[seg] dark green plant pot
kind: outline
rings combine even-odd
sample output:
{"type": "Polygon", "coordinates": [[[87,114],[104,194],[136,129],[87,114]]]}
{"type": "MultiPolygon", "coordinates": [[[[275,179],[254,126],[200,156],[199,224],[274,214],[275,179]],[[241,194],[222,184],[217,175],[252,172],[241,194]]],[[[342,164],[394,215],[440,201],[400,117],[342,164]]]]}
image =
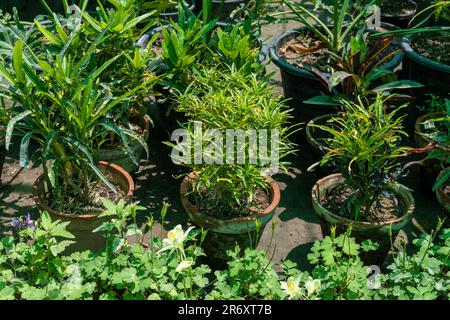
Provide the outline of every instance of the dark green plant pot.
{"type": "Polygon", "coordinates": [[[380,245],[379,249],[375,252],[371,252],[361,255],[362,260],[368,265],[376,265],[381,266],[386,258],[390,248],[390,244],[389,229],[392,228],[393,241],[398,233],[410,220],[415,208],[415,203],[411,192],[404,186],[398,183],[388,188],[390,191],[394,192],[399,200],[399,211],[398,218],[376,223],[350,220],[331,212],[322,206],[320,202],[321,195],[333,188],[344,183],[344,177],[340,174],[333,174],[317,181],[312,190],[312,199],[313,207],[321,222],[322,233],[324,237],[330,235],[332,226],[336,226],[336,233],[344,233],[351,224],[352,228],[352,235],[359,242],[370,239],[380,245]]]}
{"type": "MultiPolygon", "coordinates": [[[[330,93],[312,73],[287,62],[286,60],[279,56],[278,51],[282,45],[296,36],[301,31],[307,30],[306,27],[288,31],[282,34],[275,39],[269,49],[269,53],[272,60],[280,69],[284,94],[286,99],[289,99],[288,103],[293,109],[292,114],[300,122],[307,122],[319,116],[336,112],[335,108],[330,106],[312,105],[305,104],[304,101],[316,96],[323,95],[329,95],[330,93]]],[[[398,53],[393,59],[383,66],[384,69],[393,70],[400,65],[403,57],[403,53],[398,53]]]]}
{"type": "Polygon", "coordinates": [[[411,0],[407,1],[415,8],[413,13],[405,14],[395,14],[397,15],[384,14],[381,11],[381,21],[387,23],[394,25],[400,28],[404,29],[408,28],[409,23],[413,17],[414,17],[417,12],[417,3],[411,0]]]}
{"type": "Polygon", "coordinates": [[[235,10],[241,5],[247,1],[241,0],[224,0],[223,2],[220,0],[212,0],[212,4],[213,18],[219,18],[219,21],[224,22],[232,22],[237,19],[232,19],[230,16],[234,10],[235,10]]]}
{"type": "MultiPolygon", "coordinates": [[[[424,88],[415,89],[414,94],[417,98],[417,103],[425,103],[426,99],[425,93],[432,93],[441,96],[447,96],[450,92],[450,65],[443,64],[425,57],[417,52],[411,47],[409,38],[405,36],[402,40],[402,44],[406,57],[405,62],[406,72],[410,80],[416,81],[424,85],[424,88]]],[[[429,36],[433,36],[431,33],[429,36]]]]}
{"type": "Polygon", "coordinates": [[[0,185],[3,183],[1,181],[3,169],[4,163],[6,156],[6,149],[3,141],[0,141],[0,185]]]}
{"type": "Polygon", "coordinates": [[[187,195],[192,189],[192,182],[196,175],[191,173],[182,181],[180,189],[180,196],[183,207],[192,222],[198,227],[208,231],[203,246],[209,266],[215,269],[222,269],[226,268],[228,259],[226,252],[234,249],[237,244],[242,249],[250,247],[256,247],[267,223],[271,221],[273,217],[280,200],[280,190],[276,181],[269,179],[271,184],[270,193],[271,203],[266,209],[256,213],[252,216],[240,217],[227,220],[222,220],[205,214],[199,211],[189,200],[187,195]],[[261,227],[258,234],[256,234],[256,221],[259,220],[261,227]]]}

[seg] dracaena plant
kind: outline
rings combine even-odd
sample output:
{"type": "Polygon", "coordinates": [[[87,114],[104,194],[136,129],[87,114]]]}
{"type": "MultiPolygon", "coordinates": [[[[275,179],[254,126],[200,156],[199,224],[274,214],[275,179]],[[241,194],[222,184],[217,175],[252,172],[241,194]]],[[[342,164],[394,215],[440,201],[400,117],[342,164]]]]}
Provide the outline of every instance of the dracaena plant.
{"type": "MultiPolygon", "coordinates": [[[[308,66],[308,68],[321,82],[332,95],[328,96],[317,96],[305,101],[305,103],[314,104],[340,105],[340,100],[345,99],[351,101],[358,99],[362,99],[367,105],[378,95],[383,95],[388,96],[394,91],[422,87],[422,85],[414,81],[408,80],[397,80],[396,73],[383,67],[401,50],[392,50],[392,45],[395,40],[395,36],[386,36],[381,38],[373,39],[370,45],[370,33],[364,32],[359,32],[356,36],[352,36],[340,55],[334,55],[333,72],[329,75],[324,74],[308,66]]],[[[396,94],[398,95],[391,95],[391,100],[412,100],[411,96],[396,94]]]]}
{"type": "Polygon", "coordinates": [[[342,207],[342,215],[358,220],[369,214],[372,207],[381,197],[390,183],[394,182],[401,172],[398,160],[409,153],[410,148],[401,146],[401,138],[407,136],[402,127],[402,117],[397,114],[400,108],[388,113],[385,107],[385,98],[378,96],[374,102],[367,106],[360,99],[358,103],[344,101],[345,115],[331,119],[327,125],[313,125],[329,134],[330,138],[324,139],[326,153],[322,160],[309,168],[309,170],[318,165],[334,164],[345,179],[345,186],[351,190],[351,194],[342,207]]]}
{"type": "Polygon", "coordinates": [[[139,142],[143,147],[147,148],[141,137],[129,128],[126,119],[114,119],[114,107],[125,103],[142,87],[137,87],[121,96],[115,96],[99,82],[100,74],[119,58],[115,57],[104,63],[101,67],[86,74],[84,68],[91,59],[97,43],[92,44],[82,59],[68,55],[61,56],[48,54],[46,61],[34,55],[33,63],[24,58],[22,41],[18,40],[14,49],[13,64],[0,63],[0,70],[8,84],[3,84],[1,95],[10,99],[14,104],[17,115],[9,121],[6,133],[6,147],[9,148],[14,130],[22,136],[20,147],[20,161],[22,166],[27,166],[29,161],[28,150],[31,138],[37,142],[44,168],[45,178],[51,185],[53,194],[60,203],[70,203],[74,198],[83,205],[92,203],[92,187],[101,181],[113,191],[118,192],[98,168],[96,161],[96,150],[108,142],[112,133],[136,163],[138,161],[129,145],[130,138],[139,142]],[[39,65],[39,71],[34,67],[39,65]]]}
{"type": "Polygon", "coordinates": [[[269,184],[266,178],[271,172],[272,165],[285,169],[285,157],[293,151],[293,144],[289,142],[290,129],[289,125],[290,115],[282,99],[273,97],[270,86],[255,77],[232,70],[224,71],[217,68],[204,74],[200,72],[196,74],[193,82],[187,90],[178,97],[177,111],[185,113],[190,120],[184,125],[187,138],[184,143],[177,145],[169,144],[178,150],[192,147],[199,143],[198,127],[201,126],[204,133],[209,129],[216,129],[214,135],[204,134],[202,138],[203,161],[198,163],[196,151],[189,154],[182,151],[181,158],[173,158],[193,171],[196,176],[190,196],[208,214],[225,219],[240,216],[251,215],[257,202],[258,191],[267,191],[269,184]],[[228,149],[234,150],[234,140],[244,137],[244,143],[236,147],[237,153],[228,149]],[[259,145],[255,145],[256,141],[250,142],[252,138],[246,136],[253,133],[259,136],[259,145]],[[216,72],[216,85],[210,86],[209,75],[216,72]],[[227,129],[237,130],[232,142],[227,134],[227,129]],[[264,144],[264,132],[268,150],[261,152],[264,144]],[[255,147],[259,150],[258,156],[255,156],[255,147]],[[275,157],[278,163],[270,161],[275,157]]]}

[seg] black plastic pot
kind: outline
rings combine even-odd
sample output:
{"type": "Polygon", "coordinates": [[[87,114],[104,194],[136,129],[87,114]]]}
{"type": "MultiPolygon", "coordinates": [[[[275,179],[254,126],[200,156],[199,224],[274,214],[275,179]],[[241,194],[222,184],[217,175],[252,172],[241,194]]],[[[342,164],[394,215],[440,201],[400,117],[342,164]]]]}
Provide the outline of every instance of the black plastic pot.
{"type": "Polygon", "coordinates": [[[432,93],[441,96],[447,96],[450,92],[450,65],[443,64],[425,57],[413,49],[410,44],[410,38],[404,37],[402,40],[402,45],[406,55],[405,64],[406,71],[409,79],[416,81],[424,85],[426,87],[413,90],[414,94],[417,98],[417,103],[424,103],[426,99],[425,93],[432,93]]]}
{"type": "MultiPolygon", "coordinates": [[[[301,31],[307,31],[306,27],[288,31],[282,34],[275,39],[269,49],[269,53],[272,60],[280,69],[284,94],[287,99],[289,99],[288,104],[294,109],[292,113],[297,120],[306,123],[313,119],[322,115],[333,113],[337,111],[335,107],[330,106],[312,105],[305,104],[304,101],[316,96],[323,95],[329,95],[329,93],[317,78],[310,72],[289,63],[278,55],[279,48],[285,43],[295,37],[301,31]]],[[[393,70],[399,66],[403,58],[403,54],[401,51],[390,61],[383,66],[384,69],[393,70]]],[[[386,28],[396,28],[394,26],[383,24],[386,28]]]]}
{"type": "Polygon", "coordinates": [[[409,23],[411,20],[415,15],[417,11],[417,3],[411,0],[407,0],[415,8],[413,12],[409,14],[399,14],[395,15],[387,14],[383,14],[383,11],[381,11],[381,21],[387,23],[391,24],[403,29],[408,28],[409,23]]]}

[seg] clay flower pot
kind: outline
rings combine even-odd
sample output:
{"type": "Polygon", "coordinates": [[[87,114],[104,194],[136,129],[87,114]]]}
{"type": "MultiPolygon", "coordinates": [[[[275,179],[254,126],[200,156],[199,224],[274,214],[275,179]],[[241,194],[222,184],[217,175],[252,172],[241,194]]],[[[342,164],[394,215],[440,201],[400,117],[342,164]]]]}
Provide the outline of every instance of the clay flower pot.
{"type": "Polygon", "coordinates": [[[227,258],[226,251],[235,248],[236,244],[243,249],[252,245],[255,246],[266,225],[273,217],[280,200],[280,190],[278,184],[272,178],[267,178],[271,184],[270,191],[270,205],[265,209],[251,216],[245,216],[226,220],[222,220],[205,214],[197,209],[189,200],[187,195],[192,189],[192,181],[196,177],[192,172],[182,181],[180,189],[180,196],[182,205],[192,222],[198,227],[208,230],[207,236],[203,246],[208,260],[214,268],[220,269],[226,266],[227,258]],[[258,235],[256,233],[256,223],[257,219],[261,223],[261,228],[258,235]]]}
{"type": "Polygon", "coordinates": [[[382,265],[390,249],[389,229],[391,228],[394,240],[398,233],[410,220],[415,208],[415,203],[411,192],[404,186],[397,183],[389,187],[389,191],[393,192],[399,200],[399,205],[398,207],[399,213],[395,219],[391,219],[379,222],[353,221],[334,213],[323,207],[320,201],[321,195],[333,188],[344,183],[345,179],[340,173],[327,176],[317,181],[312,190],[312,201],[314,210],[320,219],[322,232],[324,237],[330,235],[331,226],[336,226],[338,234],[346,231],[351,224],[352,228],[352,236],[359,242],[370,239],[380,245],[379,249],[375,252],[370,252],[366,255],[361,255],[363,261],[367,264],[371,264],[382,265]]]}
{"type": "MultiPolygon", "coordinates": [[[[99,209],[90,214],[78,215],[69,214],[62,212],[58,212],[47,207],[44,201],[44,197],[47,192],[49,187],[46,182],[43,174],[38,177],[33,186],[33,197],[37,207],[41,211],[47,211],[53,220],[60,220],[63,222],[71,222],[66,229],[74,235],[76,243],[69,246],[65,253],[67,254],[72,252],[89,250],[93,251],[97,251],[103,248],[105,244],[105,240],[101,233],[93,233],[92,231],[104,223],[106,219],[101,219],[97,216],[103,211],[99,209]]],[[[135,188],[133,178],[120,166],[102,161],[98,165],[99,169],[104,173],[111,182],[122,190],[126,194],[126,198],[132,198],[135,188]]]]}

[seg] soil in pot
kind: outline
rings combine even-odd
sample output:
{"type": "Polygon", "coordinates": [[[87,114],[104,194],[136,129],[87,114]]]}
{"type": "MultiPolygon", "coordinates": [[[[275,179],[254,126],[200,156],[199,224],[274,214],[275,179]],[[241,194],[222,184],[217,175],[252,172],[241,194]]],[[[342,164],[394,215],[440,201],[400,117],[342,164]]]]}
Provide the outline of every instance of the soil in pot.
{"type": "Polygon", "coordinates": [[[252,207],[244,214],[237,216],[237,211],[232,214],[212,214],[212,211],[204,208],[206,202],[198,202],[198,199],[190,197],[190,192],[192,189],[192,182],[195,176],[191,174],[184,179],[181,185],[180,194],[182,205],[192,221],[199,227],[208,230],[203,246],[206,256],[203,260],[215,270],[226,268],[228,260],[226,253],[229,250],[234,250],[237,244],[242,250],[249,247],[256,247],[267,223],[271,220],[273,216],[280,199],[280,191],[277,183],[273,180],[269,180],[271,186],[268,192],[264,190],[257,192],[258,196],[252,207]],[[256,232],[256,223],[257,219],[261,225],[259,232],[256,232]]]}
{"type": "Polygon", "coordinates": [[[390,23],[397,26],[401,28],[407,28],[411,20],[417,12],[417,5],[414,1],[410,0],[382,0],[379,4],[381,11],[381,18],[382,22],[390,23]]]}
{"type": "Polygon", "coordinates": [[[86,250],[97,251],[104,247],[105,241],[102,233],[93,233],[92,231],[106,221],[106,218],[98,218],[98,215],[104,210],[99,197],[104,197],[109,199],[114,202],[120,199],[127,199],[132,197],[134,190],[134,182],[130,175],[123,169],[117,165],[104,162],[100,162],[98,166],[99,168],[116,188],[117,194],[115,193],[102,183],[94,182],[87,195],[88,199],[84,206],[80,206],[79,195],[69,194],[63,203],[57,200],[50,187],[49,183],[45,181],[44,175],[39,176],[33,187],[33,195],[37,208],[41,211],[47,211],[54,221],[57,219],[63,222],[70,222],[67,228],[68,231],[74,234],[76,242],[66,249],[65,254],[86,250]]]}
{"type": "Polygon", "coordinates": [[[352,235],[359,242],[369,239],[379,244],[378,250],[374,252],[362,253],[361,258],[368,265],[382,265],[386,258],[390,248],[389,228],[392,227],[393,241],[400,230],[411,218],[414,208],[414,200],[410,191],[405,187],[399,184],[388,187],[386,191],[370,209],[369,214],[363,217],[358,221],[353,220],[354,218],[347,205],[347,201],[353,192],[349,187],[345,185],[345,181],[341,174],[334,174],[319,180],[313,188],[312,192],[313,206],[320,219],[321,223],[322,232],[324,236],[331,235],[331,226],[335,225],[337,233],[341,233],[346,232],[349,226],[352,225],[352,235]]]}
{"type": "Polygon", "coordinates": [[[424,85],[424,88],[414,89],[413,93],[419,106],[425,104],[427,100],[427,94],[433,94],[438,96],[445,97],[449,94],[450,90],[450,34],[439,34],[425,33],[413,36],[409,40],[405,38],[403,42],[403,46],[407,57],[405,65],[409,79],[416,81],[424,85]]]}

